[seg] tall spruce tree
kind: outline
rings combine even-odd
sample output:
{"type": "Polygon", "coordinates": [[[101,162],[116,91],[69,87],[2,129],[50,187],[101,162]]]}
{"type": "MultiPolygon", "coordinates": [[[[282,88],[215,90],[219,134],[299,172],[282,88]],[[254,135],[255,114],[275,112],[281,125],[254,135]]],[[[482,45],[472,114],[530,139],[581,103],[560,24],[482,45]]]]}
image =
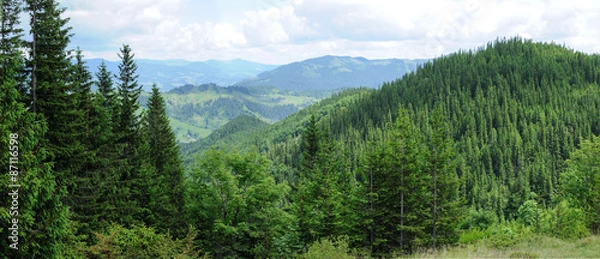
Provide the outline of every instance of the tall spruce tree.
{"type": "Polygon", "coordinates": [[[299,179],[292,197],[293,204],[292,209],[298,220],[298,227],[299,235],[304,244],[308,245],[323,237],[340,235],[347,233],[348,225],[342,218],[350,204],[344,201],[353,190],[349,183],[352,179],[345,173],[345,160],[333,139],[321,130],[315,115],[312,114],[302,135],[302,150],[301,165],[299,179]]]}
{"type": "Polygon", "coordinates": [[[425,231],[423,221],[427,218],[425,211],[426,205],[431,196],[423,190],[430,178],[423,174],[424,162],[424,157],[427,153],[422,145],[423,137],[419,130],[411,118],[408,110],[404,108],[399,109],[394,129],[392,130],[390,140],[387,144],[390,152],[390,170],[389,175],[391,184],[398,184],[396,189],[389,185],[388,181],[382,185],[387,186],[392,195],[388,209],[391,208],[398,208],[396,212],[390,211],[390,216],[399,213],[395,219],[399,224],[397,228],[398,236],[394,239],[387,239],[404,251],[411,251],[415,245],[415,239],[423,237],[425,231]]]}
{"type": "Polygon", "coordinates": [[[368,225],[368,242],[370,249],[375,256],[383,256],[395,251],[409,252],[416,246],[422,245],[416,241],[426,238],[426,222],[430,214],[428,205],[431,197],[426,187],[431,179],[428,175],[424,174],[425,158],[426,151],[422,144],[422,135],[410,117],[406,109],[400,109],[398,117],[388,136],[372,147],[372,154],[365,154],[363,174],[366,178],[363,182],[363,188],[367,202],[364,222],[368,225]]]}
{"type": "MultiPolygon", "coordinates": [[[[95,229],[102,230],[106,229],[111,223],[118,222],[124,222],[121,217],[124,210],[122,207],[128,204],[128,190],[124,188],[124,184],[121,180],[122,169],[126,167],[126,161],[123,156],[123,145],[118,143],[115,136],[117,136],[114,130],[118,105],[117,104],[117,98],[113,84],[112,74],[107,70],[104,61],[96,75],[96,84],[99,90],[92,94],[92,100],[89,112],[89,116],[91,119],[88,124],[89,131],[93,141],[90,147],[95,156],[94,167],[97,171],[90,175],[92,179],[90,183],[95,183],[95,192],[94,201],[89,206],[89,216],[93,218],[97,218],[97,222],[90,223],[89,230],[94,231],[95,229]]],[[[85,229],[80,232],[85,234],[85,229]]]]}
{"type": "Polygon", "coordinates": [[[70,53],[67,49],[71,36],[70,32],[71,28],[67,26],[68,19],[63,19],[61,15],[65,9],[58,7],[58,3],[53,0],[26,0],[26,9],[32,18],[30,23],[32,39],[30,43],[30,52],[28,66],[30,73],[31,110],[43,115],[48,125],[48,130],[42,142],[52,154],[51,160],[54,164],[53,168],[57,176],[60,186],[71,192],[75,184],[75,173],[81,165],[80,160],[84,148],[79,141],[81,132],[81,112],[78,108],[74,95],[77,86],[72,81],[70,53]]]}
{"type": "Polygon", "coordinates": [[[152,225],[161,230],[169,230],[173,233],[183,234],[185,230],[184,217],[172,217],[173,214],[183,214],[184,208],[183,168],[179,153],[179,147],[176,142],[176,137],[169,125],[169,119],[167,116],[164,100],[157,87],[153,84],[152,92],[147,104],[148,109],[143,118],[142,131],[142,138],[148,144],[149,150],[149,163],[156,171],[156,175],[152,179],[154,183],[151,187],[151,198],[149,206],[152,211],[154,221],[152,225]]]}
{"type": "Polygon", "coordinates": [[[104,96],[100,93],[92,93],[91,89],[92,83],[92,77],[85,64],[81,50],[77,49],[72,72],[72,82],[75,86],[76,91],[74,95],[79,109],[83,115],[80,122],[81,132],[79,141],[83,146],[83,151],[80,155],[81,166],[75,174],[75,187],[67,199],[73,212],[73,219],[77,221],[79,225],[78,229],[80,234],[86,235],[89,241],[92,237],[92,232],[101,232],[103,227],[107,227],[106,217],[110,215],[112,206],[106,199],[115,188],[116,169],[119,163],[116,158],[109,113],[104,104],[104,96]]]}
{"type": "Polygon", "coordinates": [[[116,140],[116,146],[121,154],[117,159],[123,163],[119,169],[120,173],[119,184],[119,204],[115,205],[118,209],[117,214],[120,222],[124,224],[130,224],[143,222],[147,223],[152,221],[148,206],[149,202],[148,189],[151,183],[151,179],[154,175],[153,169],[149,164],[149,155],[148,151],[149,147],[146,142],[142,141],[140,132],[141,124],[140,105],[139,107],[138,98],[142,90],[142,86],[137,83],[137,66],[131,49],[128,45],[124,45],[120,50],[119,58],[121,58],[121,64],[119,64],[119,74],[117,78],[118,100],[116,118],[113,128],[114,136],[116,140]]]}
{"type": "Polygon", "coordinates": [[[460,203],[458,195],[458,178],[456,171],[455,153],[452,140],[449,137],[447,127],[443,119],[442,111],[438,108],[433,111],[431,115],[431,134],[429,137],[429,152],[427,170],[430,172],[432,181],[430,186],[432,194],[431,217],[431,245],[434,247],[441,245],[453,243],[458,240],[458,234],[456,230],[460,214],[460,203]]]}
{"type": "Polygon", "coordinates": [[[119,75],[116,74],[119,105],[119,109],[117,115],[117,119],[114,131],[119,135],[118,139],[123,143],[127,145],[127,155],[132,157],[135,145],[135,144],[139,142],[138,133],[141,121],[138,111],[140,107],[138,103],[139,96],[142,90],[142,86],[137,83],[137,65],[134,59],[134,55],[129,45],[124,45],[120,50],[119,58],[121,59],[121,63],[119,65],[119,75]]]}
{"type": "Polygon", "coordinates": [[[18,194],[14,196],[4,195],[0,200],[1,204],[12,204],[13,206],[0,206],[0,232],[4,237],[0,243],[0,253],[6,258],[56,258],[62,246],[61,242],[66,236],[67,208],[62,204],[61,199],[64,195],[63,189],[57,186],[56,178],[46,158],[49,154],[47,150],[39,144],[47,128],[42,116],[27,110],[26,106],[22,103],[19,88],[21,83],[17,81],[24,65],[21,53],[22,44],[21,37],[22,32],[17,26],[22,1],[1,1],[0,67],[0,143],[12,152],[0,152],[0,164],[12,177],[3,177],[0,181],[0,188],[18,194]],[[13,239],[8,238],[13,235],[13,230],[18,232],[13,239]],[[18,220],[17,228],[13,225],[18,220]]]}
{"type": "Polygon", "coordinates": [[[98,71],[95,75],[97,79],[95,82],[99,93],[102,97],[101,103],[103,108],[107,111],[110,116],[110,121],[108,121],[111,127],[113,126],[113,121],[115,120],[117,112],[116,99],[117,98],[112,77],[113,76],[108,70],[105,62],[103,60],[101,64],[98,68],[98,71]]]}

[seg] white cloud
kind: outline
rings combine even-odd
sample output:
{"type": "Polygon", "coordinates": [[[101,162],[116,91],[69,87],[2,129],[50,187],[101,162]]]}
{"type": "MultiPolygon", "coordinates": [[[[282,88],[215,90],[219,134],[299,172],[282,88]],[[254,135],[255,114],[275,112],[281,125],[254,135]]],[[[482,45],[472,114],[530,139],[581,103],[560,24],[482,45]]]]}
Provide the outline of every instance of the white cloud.
{"type": "Polygon", "coordinates": [[[251,45],[259,45],[282,43],[304,38],[316,34],[307,24],[307,19],[304,17],[300,17],[295,14],[295,9],[291,6],[272,6],[267,9],[255,11],[249,11],[245,13],[245,17],[239,22],[246,37],[249,41],[251,45]]]}
{"type": "Polygon", "coordinates": [[[62,4],[70,9],[64,15],[72,18],[71,24],[75,29],[74,44],[94,47],[89,54],[100,55],[110,48],[116,53],[120,44],[129,42],[138,57],[163,59],[178,58],[201,60],[242,58],[269,63],[283,63],[328,54],[362,56],[369,58],[430,58],[462,49],[474,48],[494,39],[518,35],[536,40],[564,43],[573,48],[588,52],[600,52],[600,4],[593,0],[562,1],[558,0],[508,1],[450,0],[405,1],[375,0],[368,1],[358,0],[257,0],[240,3],[232,1],[160,0],[105,0],[99,1],[71,0],[62,4]],[[103,43],[107,48],[101,49],[103,43]]]}

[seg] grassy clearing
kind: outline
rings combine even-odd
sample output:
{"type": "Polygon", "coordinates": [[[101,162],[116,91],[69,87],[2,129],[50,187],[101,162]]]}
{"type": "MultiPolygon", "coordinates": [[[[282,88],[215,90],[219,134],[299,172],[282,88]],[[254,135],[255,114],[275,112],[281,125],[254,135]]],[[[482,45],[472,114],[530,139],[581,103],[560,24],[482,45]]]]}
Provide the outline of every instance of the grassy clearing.
{"type": "Polygon", "coordinates": [[[571,241],[567,241],[552,237],[540,235],[532,235],[509,247],[496,247],[493,243],[488,240],[480,240],[473,244],[461,245],[454,247],[445,248],[434,251],[425,251],[419,252],[404,258],[600,258],[600,237],[596,236],[592,236],[581,239],[571,241]]]}

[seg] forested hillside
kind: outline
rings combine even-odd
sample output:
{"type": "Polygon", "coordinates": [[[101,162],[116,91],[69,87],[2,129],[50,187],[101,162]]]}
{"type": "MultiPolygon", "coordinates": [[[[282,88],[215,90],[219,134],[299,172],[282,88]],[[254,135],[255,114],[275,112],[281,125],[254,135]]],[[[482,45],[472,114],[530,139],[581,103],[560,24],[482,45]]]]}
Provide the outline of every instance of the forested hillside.
{"type": "MultiPolygon", "coordinates": [[[[598,56],[585,54],[552,44],[536,43],[515,38],[493,42],[477,50],[465,51],[436,59],[398,80],[383,84],[382,89],[361,96],[350,105],[338,103],[331,109],[307,108],[320,120],[322,127],[353,152],[367,149],[367,142],[388,138],[386,131],[397,117],[400,106],[410,111],[411,119],[420,125],[429,121],[428,114],[435,109],[440,109],[448,124],[447,131],[455,142],[459,165],[458,172],[464,180],[461,188],[468,203],[494,211],[504,217],[515,216],[515,210],[531,191],[537,193],[545,204],[556,194],[559,174],[564,168],[564,162],[582,139],[588,139],[600,133],[600,89],[596,86],[600,77],[598,56]]],[[[272,150],[284,138],[296,138],[296,142],[286,144],[288,150],[297,150],[299,132],[279,132],[272,130],[290,125],[299,126],[298,117],[292,116],[258,135],[269,136],[261,146],[262,151],[272,150]]],[[[351,166],[359,166],[356,158],[351,166]]],[[[241,146],[246,146],[247,142],[240,140],[241,146]]],[[[299,165],[297,158],[291,165],[299,165]]]]}
{"type": "MultiPolygon", "coordinates": [[[[201,143],[183,148],[187,157],[182,157],[167,115],[168,101],[155,86],[147,99],[142,100],[134,50],[126,43],[116,51],[120,61],[116,76],[102,66],[92,75],[80,49],[67,50],[72,30],[55,0],[1,1],[0,60],[0,142],[6,149],[0,153],[0,164],[5,169],[0,185],[7,195],[0,197],[0,258],[390,258],[428,251],[443,253],[446,247],[490,246],[511,251],[511,247],[548,239],[575,243],[577,253],[564,253],[570,257],[599,257],[598,251],[580,251],[596,247],[600,228],[600,74],[600,56],[581,53],[562,46],[514,38],[497,40],[477,50],[463,51],[433,60],[395,81],[384,83],[381,89],[352,89],[337,93],[270,126],[250,115],[236,118],[201,143]],[[20,25],[18,17],[31,17],[27,25],[20,25]]],[[[513,258],[538,258],[536,251],[510,253],[513,258]]],[[[195,91],[193,86],[178,91],[195,91]]]]}
{"type": "MultiPolygon", "coordinates": [[[[482,222],[510,222],[515,220],[536,226],[537,231],[560,236],[579,236],[586,232],[582,224],[597,234],[598,220],[594,211],[600,208],[597,202],[589,201],[583,206],[581,199],[590,199],[586,190],[564,189],[582,179],[575,172],[586,172],[569,160],[578,147],[600,133],[600,95],[598,84],[600,77],[600,56],[580,53],[555,44],[536,43],[518,38],[496,41],[476,50],[464,51],[436,59],[396,81],[385,83],[380,90],[355,95],[349,99],[333,97],[322,102],[331,105],[315,105],[270,127],[228,142],[242,149],[255,145],[275,163],[271,171],[279,181],[294,183],[301,181],[306,168],[304,156],[309,149],[304,144],[305,125],[311,114],[315,115],[313,123],[318,122],[320,131],[318,143],[333,141],[337,156],[336,161],[343,161],[339,173],[354,175],[360,190],[367,183],[374,184],[373,188],[387,188],[404,185],[400,179],[432,170],[426,157],[436,153],[435,145],[426,142],[436,140],[434,124],[443,129],[438,133],[449,137],[451,159],[448,165],[458,178],[456,183],[457,201],[470,211],[464,222],[455,218],[454,227],[473,228],[482,222]],[[571,217],[582,217],[588,213],[586,224],[571,217]],[[392,184],[388,187],[375,187],[375,184],[392,184]],[[407,136],[407,128],[415,127],[407,136]],[[396,166],[394,161],[405,161],[396,166]],[[408,153],[407,148],[415,151],[408,153]]],[[[367,235],[361,240],[375,251],[408,246],[405,242],[390,244],[390,237],[402,236],[401,231],[389,236],[378,236],[374,229],[373,240],[367,235]]],[[[429,218],[418,214],[391,216],[396,212],[385,210],[402,204],[377,204],[373,201],[373,206],[379,206],[382,214],[392,218],[371,219],[385,232],[384,221],[399,223],[402,218],[429,218]]],[[[585,176],[595,194],[598,187],[597,172],[595,168],[585,176]]],[[[410,245],[423,245],[414,231],[410,245]]],[[[384,189],[380,192],[375,191],[370,195],[391,195],[384,189]]],[[[581,163],[598,166],[597,160],[581,163]]],[[[395,197],[400,200],[404,192],[399,190],[395,197]]],[[[426,199],[412,200],[421,205],[426,199]]],[[[339,96],[352,95],[350,91],[339,96]]]]}

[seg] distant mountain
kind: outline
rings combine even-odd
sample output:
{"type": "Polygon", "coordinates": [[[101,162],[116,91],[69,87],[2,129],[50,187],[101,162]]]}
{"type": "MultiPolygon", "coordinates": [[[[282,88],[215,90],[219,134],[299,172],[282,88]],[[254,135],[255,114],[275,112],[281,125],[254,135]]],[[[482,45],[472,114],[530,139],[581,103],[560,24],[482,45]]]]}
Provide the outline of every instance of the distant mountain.
{"type": "MultiPolygon", "coordinates": [[[[263,72],[271,70],[279,66],[257,63],[239,59],[224,61],[211,60],[202,62],[195,62],[183,60],[154,60],[140,59],[135,61],[137,61],[139,78],[138,82],[143,85],[144,90],[149,90],[154,82],[163,91],[168,91],[183,85],[190,84],[198,85],[209,83],[226,86],[232,85],[246,78],[253,77],[263,72]]],[[[95,73],[103,59],[87,59],[87,65],[92,73],[95,73]]],[[[114,74],[118,74],[118,67],[119,61],[105,61],[108,70],[114,74]]]]}
{"type": "Polygon", "coordinates": [[[236,84],[236,86],[252,87],[265,86],[274,86],[282,90],[305,91],[336,90],[344,88],[363,86],[373,88],[380,86],[383,82],[395,80],[405,74],[416,70],[418,65],[426,62],[427,60],[388,59],[376,60],[370,60],[360,57],[334,56],[324,56],[319,58],[310,59],[281,66],[273,70],[264,72],[253,78],[247,79],[236,84]]]}

